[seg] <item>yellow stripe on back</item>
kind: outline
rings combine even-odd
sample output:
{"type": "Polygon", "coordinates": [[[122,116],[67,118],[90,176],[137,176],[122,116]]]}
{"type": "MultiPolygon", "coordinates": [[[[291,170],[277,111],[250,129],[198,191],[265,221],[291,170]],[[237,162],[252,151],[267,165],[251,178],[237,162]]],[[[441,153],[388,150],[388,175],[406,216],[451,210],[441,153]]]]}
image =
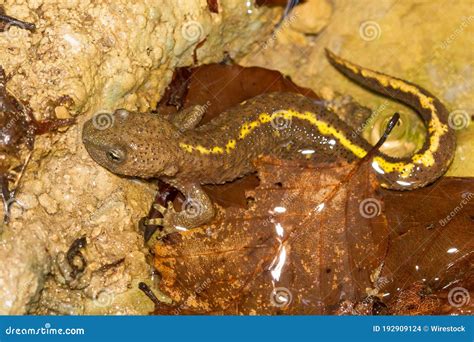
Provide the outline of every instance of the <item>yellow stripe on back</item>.
{"type": "MultiPolygon", "coordinates": [[[[400,91],[414,95],[419,101],[421,106],[431,112],[431,117],[428,128],[430,136],[429,147],[426,151],[413,155],[411,163],[399,162],[391,162],[386,160],[380,156],[375,157],[374,161],[380,169],[387,173],[398,172],[402,178],[407,178],[414,170],[416,165],[423,165],[427,167],[433,166],[435,162],[434,157],[434,153],[438,150],[441,137],[448,131],[447,125],[441,123],[437,114],[437,110],[433,98],[421,92],[415,87],[401,80],[395,79],[377,72],[361,68],[334,55],[336,62],[342,65],[356,74],[360,74],[365,78],[375,80],[385,87],[391,87],[400,91]]],[[[300,112],[290,109],[276,111],[271,114],[267,113],[261,113],[256,120],[249,122],[243,123],[237,133],[237,139],[231,139],[222,146],[204,147],[200,145],[193,146],[188,144],[182,143],[180,145],[184,151],[189,153],[196,152],[206,155],[229,154],[238,147],[238,141],[242,141],[252,134],[259,127],[272,122],[279,117],[285,120],[299,119],[307,122],[316,127],[320,134],[333,137],[347,150],[357,157],[362,158],[367,155],[367,151],[363,148],[352,142],[347,137],[344,132],[339,131],[328,123],[322,120],[317,118],[315,114],[310,112],[300,112]]]]}
{"type": "MultiPolygon", "coordinates": [[[[242,141],[252,134],[254,130],[263,125],[271,123],[278,118],[282,118],[286,120],[300,119],[305,121],[316,127],[319,132],[325,136],[330,136],[334,138],[347,150],[357,157],[362,158],[367,155],[367,151],[363,148],[351,142],[343,132],[339,131],[328,123],[322,120],[318,119],[314,113],[308,112],[303,113],[290,109],[275,112],[271,114],[265,113],[261,113],[256,120],[242,124],[238,132],[238,140],[231,139],[222,146],[205,147],[201,145],[194,145],[180,143],[180,147],[186,152],[190,153],[197,152],[204,155],[217,155],[226,153],[229,154],[238,147],[238,141],[242,141]]],[[[399,172],[402,178],[408,177],[416,165],[412,163],[394,162],[390,162],[379,156],[373,159],[383,171],[388,173],[393,172],[399,172]]],[[[415,164],[423,164],[430,167],[434,164],[433,151],[429,150],[422,154],[416,155],[412,159],[415,164]]],[[[432,140],[431,147],[438,147],[439,141],[432,136],[432,140]]]]}

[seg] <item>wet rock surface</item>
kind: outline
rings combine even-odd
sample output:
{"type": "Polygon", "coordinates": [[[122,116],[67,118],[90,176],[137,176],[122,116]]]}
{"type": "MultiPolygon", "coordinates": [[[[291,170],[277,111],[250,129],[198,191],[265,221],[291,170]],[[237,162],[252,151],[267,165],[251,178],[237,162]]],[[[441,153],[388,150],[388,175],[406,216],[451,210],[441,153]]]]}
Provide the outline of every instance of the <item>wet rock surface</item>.
{"type": "Polygon", "coordinates": [[[138,280],[150,280],[151,270],[145,258],[147,252],[137,226],[140,217],[145,215],[153,199],[156,185],[117,177],[104,170],[90,159],[81,143],[81,124],[98,110],[111,110],[122,107],[130,109],[149,110],[155,106],[171,79],[174,69],[179,66],[221,61],[225,55],[237,57],[245,53],[254,42],[269,32],[282,9],[250,8],[240,1],[229,0],[220,3],[219,14],[209,11],[206,1],[182,2],[179,9],[174,1],[151,3],[144,1],[93,2],[87,1],[6,1],[2,3],[6,14],[36,24],[35,32],[12,27],[0,34],[0,56],[8,78],[7,89],[18,99],[30,105],[37,119],[77,117],[77,123],[62,134],[42,136],[38,140],[17,192],[17,201],[11,207],[11,222],[5,227],[0,244],[0,257],[3,263],[0,272],[0,314],[42,313],[87,313],[134,314],[150,312],[149,301],[137,288],[138,280]],[[71,266],[66,257],[72,243],[85,235],[87,244],[80,250],[88,265],[83,272],[71,276],[71,266]]]}

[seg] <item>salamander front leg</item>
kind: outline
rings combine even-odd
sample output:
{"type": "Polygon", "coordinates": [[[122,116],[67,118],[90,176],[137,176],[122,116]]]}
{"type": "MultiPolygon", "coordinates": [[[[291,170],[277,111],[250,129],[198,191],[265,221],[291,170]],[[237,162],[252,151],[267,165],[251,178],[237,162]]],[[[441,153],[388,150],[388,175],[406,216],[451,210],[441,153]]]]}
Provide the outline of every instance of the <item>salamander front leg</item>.
{"type": "Polygon", "coordinates": [[[186,198],[182,206],[182,210],[178,212],[174,211],[173,207],[170,203],[167,210],[164,214],[163,222],[165,227],[169,229],[172,228],[179,230],[193,228],[209,222],[214,217],[215,213],[214,207],[212,201],[199,184],[183,184],[175,182],[171,182],[172,185],[180,190],[186,198]]]}
{"type": "Polygon", "coordinates": [[[195,105],[190,107],[186,108],[171,116],[171,121],[179,130],[183,132],[187,130],[194,129],[198,125],[206,111],[206,106],[195,105]]]}

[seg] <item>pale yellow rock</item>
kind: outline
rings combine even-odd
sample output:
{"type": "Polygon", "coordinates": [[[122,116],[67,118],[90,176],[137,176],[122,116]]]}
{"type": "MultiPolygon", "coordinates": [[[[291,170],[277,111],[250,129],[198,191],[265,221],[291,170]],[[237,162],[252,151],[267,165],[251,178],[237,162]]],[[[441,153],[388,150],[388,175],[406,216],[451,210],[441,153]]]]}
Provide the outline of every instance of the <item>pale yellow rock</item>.
{"type": "Polygon", "coordinates": [[[65,106],[58,106],[54,108],[56,118],[61,119],[66,119],[71,118],[71,116],[68,110],[65,106]]]}
{"type": "Polygon", "coordinates": [[[57,213],[58,209],[58,203],[46,193],[42,193],[38,198],[40,204],[44,209],[47,213],[51,215],[57,213]]]}
{"type": "Polygon", "coordinates": [[[0,34],[0,63],[11,78],[7,85],[10,92],[23,101],[28,101],[38,119],[76,117],[77,123],[63,134],[37,137],[33,156],[23,176],[18,193],[18,204],[12,206],[11,222],[5,227],[0,242],[0,314],[23,314],[29,312],[44,314],[78,314],[97,313],[122,314],[147,314],[154,306],[137,288],[138,281],[150,281],[151,273],[145,258],[146,250],[138,226],[139,219],[147,213],[156,190],[153,184],[117,177],[99,166],[89,156],[82,145],[81,130],[83,122],[98,110],[111,110],[122,107],[144,111],[154,108],[171,79],[175,68],[194,65],[194,54],[198,64],[221,61],[226,54],[238,59],[259,41],[266,39],[282,10],[249,7],[241,0],[219,0],[219,15],[208,11],[207,0],[186,1],[118,0],[6,0],[0,2],[7,14],[35,24],[38,29],[33,33],[13,27],[0,34]],[[73,281],[67,279],[69,272],[63,274],[60,263],[72,243],[83,236],[87,238],[87,246],[83,251],[88,263],[85,275],[73,281]],[[72,106],[65,99],[73,99],[72,106]]]}
{"type": "Polygon", "coordinates": [[[219,14],[209,12],[206,0],[177,2],[173,0],[153,1],[146,0],[128,1],[124,0],[114,1],[6,0],[1,2],[9,15],[37,24],[37,29],[34,33],[14,27],[0,34],[0,56],[4,69],[13,76],[8,85],[9,89],[21,99],[28,100],[36,115],[41,119],[49,101],[57,100],[62,96],[68,96],[74,101],[73,114],[123,107],[130,109],[148,110],[154,107],[170,81],[174,68],[192,64],[195,50],[199,63],[217,62],[223,59],[225,51],[235,58],[243,55],[256,40],[269,33],[272,25],[264,25],[275,18],[280,9],[254,8],[249,15],[244,1],[235,0],[219,1],[219,14]]]}
{"type": "Polygon", "coordinates": [[[290,26],[296,31],[307,34],[316,34],[326,27],[332,14],[332,3],[328,0],[309,0],[296,7],[290,15],[289,17],[291,21],[290,26]]]}

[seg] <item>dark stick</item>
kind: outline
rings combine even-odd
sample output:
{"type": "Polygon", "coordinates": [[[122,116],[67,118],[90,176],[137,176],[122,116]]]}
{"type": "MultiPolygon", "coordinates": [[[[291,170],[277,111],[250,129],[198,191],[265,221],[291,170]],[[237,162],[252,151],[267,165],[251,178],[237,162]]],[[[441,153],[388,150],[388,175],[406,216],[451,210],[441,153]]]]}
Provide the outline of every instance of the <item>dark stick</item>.
{"type": "Polygon", "coordinates": [[[22,21],[4,14],[0,14],[0,21],[4,22],[7,24],[31,31],[34,31],[36,28],[35,24],[22,21]]]}
{"type": "Polygon", "coordinates": [[[4,208],[4,214],[3,223],[6,224],[9,222],[10,214],[10,207],[15,196],[15,195],[14,191],[9,191],[9,186],[8,177],[4,175],[0,175],[0,195],[2,196],[2,200],[4,208]]]}
{"type": "Polygon", "coordinates": [[[138,285],[139,289],[156,305],[154,306],[159,306],[162,304],[147,284],[143,282],[140,282],[138,285]]]}
{"type": "Polygon", "coordinates": [[[84,271],[87,266],[87,262],[81,252],[80,249],[84,248],[87,244],[86,236],[76,239],[71,245],[69,249],[66,254],[66,257],[69,265],[72,269],[70,276],[74,279],[80,273],[84,271]],[[76,257],[80,259],[80,266],[75,265],[74,261],[76,257]]]}
{"type": "Polygon", "coordinates": [[[378,141],[363,159],[366,160],[370,158],[376,153],[378,152],[378,151],[385,142],[395,126],[398,122],[400,118],[400,115],[397,111],[392,117],[388,123],[384,132],[380,139],[378,141]]]}
{"type": "Polygon", "coordinates": [[[288,0],[283,14],[276,26],[276,28],[279,28],[284,21],[288,16],[293,9],[295,7],[299,4],[300,0],[288,0]]]}

